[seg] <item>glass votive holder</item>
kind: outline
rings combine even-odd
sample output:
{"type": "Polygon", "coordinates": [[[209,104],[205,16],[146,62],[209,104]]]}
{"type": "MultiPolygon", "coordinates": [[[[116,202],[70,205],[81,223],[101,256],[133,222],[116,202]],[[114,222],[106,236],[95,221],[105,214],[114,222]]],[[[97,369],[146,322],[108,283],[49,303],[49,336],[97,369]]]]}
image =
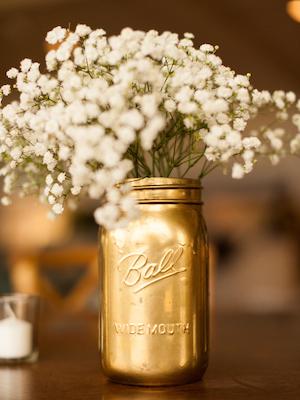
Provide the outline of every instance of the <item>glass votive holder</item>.
{"type": "Polygon", "coordinates": [[[20,294],[12,294],[0,296],[0,364],[11,364],[36,361],[38,357],[38,335],[39,313],[39,306],[40,300],[38,296],[29,294],[20,294]]]}

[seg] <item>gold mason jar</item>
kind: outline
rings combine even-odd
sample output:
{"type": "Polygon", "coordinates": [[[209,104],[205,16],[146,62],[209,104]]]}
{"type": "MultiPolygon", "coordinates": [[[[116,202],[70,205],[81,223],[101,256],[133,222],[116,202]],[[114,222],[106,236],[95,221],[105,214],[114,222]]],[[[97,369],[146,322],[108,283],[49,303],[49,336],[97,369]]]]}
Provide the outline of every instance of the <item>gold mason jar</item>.
{"type": "Polygon", "coordinates": [[[199,380],[207,368],[208,358],[208,250],[206,226],[201,211],[201,187],[198,180],[165,178],[145,178],[130,180],[133,189],[132,193],[137,200],[141,215],[125,228],[108,231],[104,229],[100,231],[100,285],[101,289],[100,326],[100,348],[102,368],[105,375],[115,381],[123,383],[148,386],[182,384],[199,380]]]}

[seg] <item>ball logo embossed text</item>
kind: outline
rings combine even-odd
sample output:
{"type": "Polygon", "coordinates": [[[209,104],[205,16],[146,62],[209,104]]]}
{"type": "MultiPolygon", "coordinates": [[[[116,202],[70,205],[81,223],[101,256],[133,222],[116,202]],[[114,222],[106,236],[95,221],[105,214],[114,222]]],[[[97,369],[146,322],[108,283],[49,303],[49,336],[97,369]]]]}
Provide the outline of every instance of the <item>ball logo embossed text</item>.
{"type": "Polygon", "coordinates": [[[179,273],[186,271],[186,267],[179,267],[179,262],[182,257],[184,250],[183,246],[179,245],[174,248],[170,248],[165,251],[158,262],[151,262],[145,254],[138,252],[131,253],[123,257],[118,264],[118,269],[125,272],[123,279],[123,283],[127,286],[133,288],[133,292],[136,293],[155,283],[179,273]]]}

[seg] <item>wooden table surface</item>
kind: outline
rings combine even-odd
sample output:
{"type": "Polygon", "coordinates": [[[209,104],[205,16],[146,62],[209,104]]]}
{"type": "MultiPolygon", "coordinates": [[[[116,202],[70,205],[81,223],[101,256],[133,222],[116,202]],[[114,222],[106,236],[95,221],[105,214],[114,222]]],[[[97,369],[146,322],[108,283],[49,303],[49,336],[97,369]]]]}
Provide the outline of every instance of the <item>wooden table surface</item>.
{"type": "Polygon", "coordinates": [[[242,316],[227,315],[212,320],[211,357],[210,366],[202,382],[183,386],[156,389],[119,385],[108,382],[100,372],[97,348],[97,322],[95,318],[88,317],[68,318],[57,318],[45,328],[40,340],[41,355],[40,360],[32,365],[13,367],[0,366],[0,400],[7,400],[118,400],[163,400],[167,399],[178,400],[194,399],[225,400],[245,399],[278,400],[300,399],[300,315],[268,316],[242,316]]]}

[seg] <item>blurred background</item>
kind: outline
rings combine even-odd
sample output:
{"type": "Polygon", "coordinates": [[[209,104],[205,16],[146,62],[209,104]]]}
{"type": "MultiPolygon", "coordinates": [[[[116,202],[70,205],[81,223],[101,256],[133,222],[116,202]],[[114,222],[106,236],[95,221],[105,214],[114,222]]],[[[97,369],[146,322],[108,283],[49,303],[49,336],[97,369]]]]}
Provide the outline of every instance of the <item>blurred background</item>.
{"type": "MultiPolygon", "coordinates": [[[[252,83],[258,88],[292,90],[300,96],[300,1],[272,0],[143,0],[0,0],[0,84],[6,83],[5,72],[26,57],[42,63],[45,53],[44,38],[48,30],[57,25],[75,27],[77,23],[85,23],[94,28],[103,27],[109,35],[118,33],[123,27],[129,26],[136,29],[195,33],[195,45],[203,43],[219,44],[219,54],[225,63],[240,73],[252,72],[252,83]]],[[[258,165],[255,171],[241,181],[235,181],[217,171],[204,180],[205,214],[211,238],[211,296],[213,305],[220,311],[252,313],[292,313],[300,310],[300,160],[291,158],[272,168],[268,163],[258,165]]],[[[0,293],[11,291],[34,292],[41,293],[54,310],[77,312],[87,309],[94,313],[97,309],[97,227],[92,218],[92,210],[88,204],[73,214],[67,214],[53,222],[46,219],[46,210],[32,199],[17,201],[12,207],[0,209],[0,293]]]]}

